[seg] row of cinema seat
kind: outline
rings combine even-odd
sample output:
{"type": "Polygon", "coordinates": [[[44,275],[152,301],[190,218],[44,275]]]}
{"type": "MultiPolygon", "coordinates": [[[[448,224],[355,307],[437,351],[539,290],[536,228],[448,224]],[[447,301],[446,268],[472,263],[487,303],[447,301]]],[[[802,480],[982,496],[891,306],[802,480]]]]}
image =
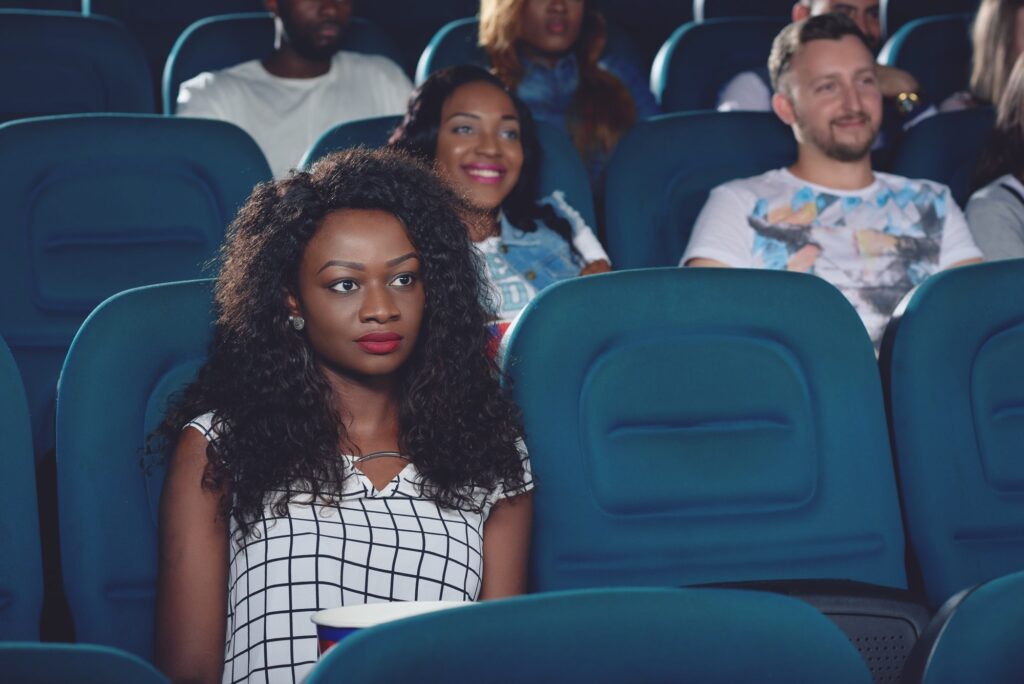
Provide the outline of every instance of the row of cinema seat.
{"type": "MultiPolygon", "coordinates": [[[[38,115],[91,112],[153,113],[153,86],[141,47],[124,26],[105,17],[63,13],[0,11],[0,38],[6,47],[0,59],[0,87],[9,94],[0,107],[0,121],[38,115]]],[[[665,112],[713,109],[721,86],[738,72],[763,66],[772,40],[786,21],[778,18],[723,18],[682,25],[663,43],[651,70],[651,89],[665,112]]],[[[196,74],[267,56],[274,47],[274,25],[269,13],[255,12],[205,18],[188,27],[178,36],[162,69],[162,112],[173,115],[179,84],[196,74]]],[[[893,36],[879,58],[882,62],[911,71],[936,102],[966,87],[971,52],[968,37],[969,14],[953,14],[913,21],[893,36]]],[[[417,81],[445,66],[462,63],[488,64],[485,53],[477,45],[477,19],[469,18],[454,21],[441,28],[418,57],[417,81]]],[[[397,61],[404,60],[401,44],[371,21],[356,19],[346,35],[345,49],[383,55],[397,61]]],[[[607,50],[641,63],[643,52],[624,30],[612,26],[607,50]]]]}
{"type": "MultiPolygon", "coordinates": [[[[242,130],[223,122],[168,117],[107,114],[28,119],[0,125],[0,169],[7,181],[0,189],[0,282],[6,292],[23,293],[0,308],[0,332],[11,346],[26,384],[38,453],[52,448],[53,395],[59,368],[75,330],[93,307],[115,292],[140,285],[210,275],[204,266],[216,253],[228,223],[256,183],[270,179],[269,167],[255,143],[242,130]]],[[[712,187],[727,180],[754,174],[789,163],[795,153],[792,134],[770,114],[701,112],[666,115],[639,125],[622,140],[610,164],[605,204],[606,247],[617,269],[674,265],[684,250],[692,224],[712,187]]],[[[894,168],[905,175],[928,177],[950,184],[959,203],[967,198],[967,178],[993,114],[985,109],[936,116],[909,131],[894,168]]],[[[539,128],[544,157],[540,187],[542,197],[559,188],[592,226],[595,212],[585,170],[565,135],[543,124],[539,128]]],[[[381,146],[398,117],[386,117],[344,124],[326,133],[306,155],[305,166],[331,151],[359,145],[381,146]]]]}
{"type": "MultiPolygon", "coordinates": [[[[189,0],[170,3],[153,0],[0,0],[1,8],[43,9],[82,13],[88,16],[109,16],[125,23],[145,48],[147,60],[154,74],[159,74],[171,46],[182,30],[197,20],[218,14],[259,11],[263,9],[262,0],[189,0]]],[[[673,28],[688,22],[727,17],[751,16],[789,18],[792,0],[665,0],[597,0],[609,20],[625,28],[649,61],[673,28]]],[[[382,26],[403,49],[399,62],[411,74],[420,53],[431,37],[439,28],[450,21],[477,13],[478,0],[356,0],[356,14],[382,26]]],[[[899,28],[913,19],[940,14],[973,11],[978,0],[882,0],[882,21],[888,35],[893,35],[899,28]]]]}
{"type": "MultiPolygon", "coordinates": [[[[657,269],[627,271],[560,283],[539,294],[510,333],[503,362],[523,414],[531,460],[537,479],[530,578],[532,592],[553,592],[605,587],[668,587],[711,585],[793,595],[819,608],[856,644],[878,682],[895,681],[911,647],[922,639],[941,641],[942,630],[926,626],[930,612],[964,589],[1024,569],[1024,479],[1018,459],[1024,391],[1024,302],[1004,295],[1024,288],[1024,259],[967,267],[934,276],[913,293],[886,336],[879,367],[858,316],[835,289],[813,276],[765,271],[657,269]],[[920,588],[907,579],[905,535],[924,580],[920,588]]],[[[145,436],[159,421],[168,396],[192,377],[203,360],[210,334],[210,280],[148,286],[120,293],[97,307],[79,329],[63,366],[57,401],[57,485],[64,581],[78,640],[151,657],[159,495],[164,466],[139,464],[145,436]]],[[[0,640],[32,640],[39,610],[38,539],[32,539],[35,502],[24,395],[6,347],[0,347],[5,436],[0,520],[0,640]]],[[[960,630],[976,655],[981,647],[1018,641],[1024,613],[1024,589],[1019,578],[1009,593],[976,612],[989,627],[960,630]],[[992,628],[1003,619],[996,608],[1008,611],[1006,633],[992,628]]],[[[694,628],[671,608],[686,599],[658,599],[680,635],[694,628]]],[[[773,625],[774,609],[740,609],[750,623],[773,625]]],[[[1016,653],[988,658],[990,666],[1022,665],[1016,653]]],[[[801,650],[818,634],[799,634],[801,650]]],[[[949,606],[936,619],[951,620],[949,606]]]]}

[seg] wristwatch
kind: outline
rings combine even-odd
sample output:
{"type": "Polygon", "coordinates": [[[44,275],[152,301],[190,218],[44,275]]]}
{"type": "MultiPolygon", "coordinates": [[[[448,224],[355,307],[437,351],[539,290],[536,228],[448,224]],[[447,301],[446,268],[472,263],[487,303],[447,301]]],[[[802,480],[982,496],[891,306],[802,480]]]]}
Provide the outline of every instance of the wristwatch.
{"type": "Polygon", "coordinates": [[[909,91],[905,91],[897,94],[895,98],[896,107],[901,116],[905,118],[914,113],[917,109],[921,102],[921,97],[917,92],[909,91]]]}

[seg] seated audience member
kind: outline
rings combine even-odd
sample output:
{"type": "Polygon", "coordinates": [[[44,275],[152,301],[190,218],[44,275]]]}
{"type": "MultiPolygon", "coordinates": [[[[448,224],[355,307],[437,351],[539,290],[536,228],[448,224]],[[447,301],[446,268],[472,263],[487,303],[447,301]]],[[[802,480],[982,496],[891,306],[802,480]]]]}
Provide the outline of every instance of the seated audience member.
{"type": "Polygon", "coordinates": [[[532,483],[516,411],[499,389],[499,371],[487,353],[486,314],[480,303],[481,277],[452,193],[429,168],[396,152],[355,150],[326,157],[309,171],[257,187],[231,226],[215,288],[216,324],[209,357],[193,383],[174,402],[156,434],[174,447],[163,491],[156,617],[156,664],[176,682],[301,682],[318,659],[312,612],[341,605],[414,600],[468,601],[512,595],[525,591],[532,483]]]}
{"type": "Polygon", "coordinates": [[[471,240],[483,256],[499,321],[510,322],[538,292],[553,282],[578,275],[609,271],[609,259],[592,231],[558,191],[537,203],[541,150],[529,111],[495,76],[475,66],[462,65],[435,72],[413,94],[405,117],[389,143],[435,165],[438,172],[466,201],[465,220],[471,240]]]}
{"type": "Polygon", "coordinates": [[[972,40],[973,54],[969,90],[956,93],[945,100],[939,107],[940,111],[953,111],[980,106],[994,105],[999,102],[1016,59],[1024,50],[1024,0],[981,0],[972,26],[972,40]]]}
{"type": "Polygon", "coordinates": [[[177,113],[184,116],[220,119],[236,124],[252,136],[262,149],[276,178],[283,178],[297,165],[308,148],[329,128],[347,121],[402,113],[412,85],[400,67],[385,57],[340,50],[344,33],[352,15],[352,0],[266,0],[267,8],[274,13],[277,26],[277,47],[269,59],[249,61],[220,71],[203,73],[183,83],[178,94],[177,113]]]}
{"type": "MultiPolygon", "coordinates": [[[[850,18],[862,32],[873,52],[877,52],[881,45],[880,0],[799,0],[792,7],[792,18],[794,22],[828,13],[842,14],[850,18]]],[[[767,67],[758,70],[740,73],[727,83],[720,94],[718,109],[722,111],[746,110],[755,111],[771,111],[772,87],[767,67]]],[[[900,104],[895,110],[909,117],[920,110],[919,85],[912,75],[900,69],[879,65],[877,76],[882,96],[900,104]]]]}
{"type": "Polygon", "coordinates": [[[909,179],[872,171],[870,151],[879,129],[882,103],[871,46],[851,19],[829,13],[789,25],[774,41],[769,62],[774,90],[773,111],[792,129],[798,143],[798,158],[792,166],[715,187],[697,220],[681,263],[691,266],[726,266],[801,271],[818,275],[836,286],[856,308],[877,348],[889,317],[903,295],[936,270],[980,260],[981,255],[948,188],[932,181],[909,179]]]}
{"type": "Polygon", "coordinates": [[[966,207],[967,220],[975,240],[988,260],[1024,257],[1024,53],[1018,57],[1001,97],[997,111],[997,121],[979,163],[976,185],[984,186],[972,195],[966,207]]]}
{"type": "Polygon", "coordinates": [[[535,119],[552,123],[569,132],[590,170],[592,183],[597,191],[602,185],[602,175],[610,154],[620,137],[636,122],[660,113],[650,89],[648,76],[637,67],[614,55],[602,55],[606,42],[606,25],[593,0],[480,0],[480,44],[487,52],[497,76],[528,105],[535,119]]]}

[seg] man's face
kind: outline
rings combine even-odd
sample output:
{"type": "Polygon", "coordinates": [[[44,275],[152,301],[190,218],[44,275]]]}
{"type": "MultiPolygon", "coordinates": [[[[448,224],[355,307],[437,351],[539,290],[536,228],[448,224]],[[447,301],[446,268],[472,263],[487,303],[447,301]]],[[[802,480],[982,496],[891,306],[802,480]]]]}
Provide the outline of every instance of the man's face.
{"type": "Polygon", "coordinates": [[[843,14],[849,17],[865,35],[875,52],[880,48],[881,37],[880,5],[879,0],[813,0],[811,10],[811,15],[817,15],[829,13],[843,14]]]}
{"type": "Polygon", "coordinates": [[[328,61],[340,48],[343,34],[352,16],[352,0],[267,0],[268,8],[280,17],[289,44],[298,54],[312,61],[328,61]]]}
{"type": "Polygon", "coordinates": [[[798,143],[816,148],[827,157],[840,161],[858,161],[869,155],[881,124],[882,102],[873,56],[858,38],[848,35],[838,40],[814,40],[801,47],[792,59],[789,71],[783,74],[780,90],[773,99],[773,107],[782,120],[793,127],[798,143]]]}

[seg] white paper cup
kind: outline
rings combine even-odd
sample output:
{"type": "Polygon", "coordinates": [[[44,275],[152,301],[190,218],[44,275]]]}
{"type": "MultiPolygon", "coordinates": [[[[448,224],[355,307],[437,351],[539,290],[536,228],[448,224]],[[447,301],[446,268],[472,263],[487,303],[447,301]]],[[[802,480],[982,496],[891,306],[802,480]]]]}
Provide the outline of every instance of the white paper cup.
{"type": "Polygon", "coordinates": [[[413,616],[467,605],[469,602],[453,601],[410,601],[406,602],[386,602],[345,606],[316,612],[311,616],[311,620],[316,624],[320,654],[322,655],[339,641],[362,629],[391,621],[413,616]]]}

